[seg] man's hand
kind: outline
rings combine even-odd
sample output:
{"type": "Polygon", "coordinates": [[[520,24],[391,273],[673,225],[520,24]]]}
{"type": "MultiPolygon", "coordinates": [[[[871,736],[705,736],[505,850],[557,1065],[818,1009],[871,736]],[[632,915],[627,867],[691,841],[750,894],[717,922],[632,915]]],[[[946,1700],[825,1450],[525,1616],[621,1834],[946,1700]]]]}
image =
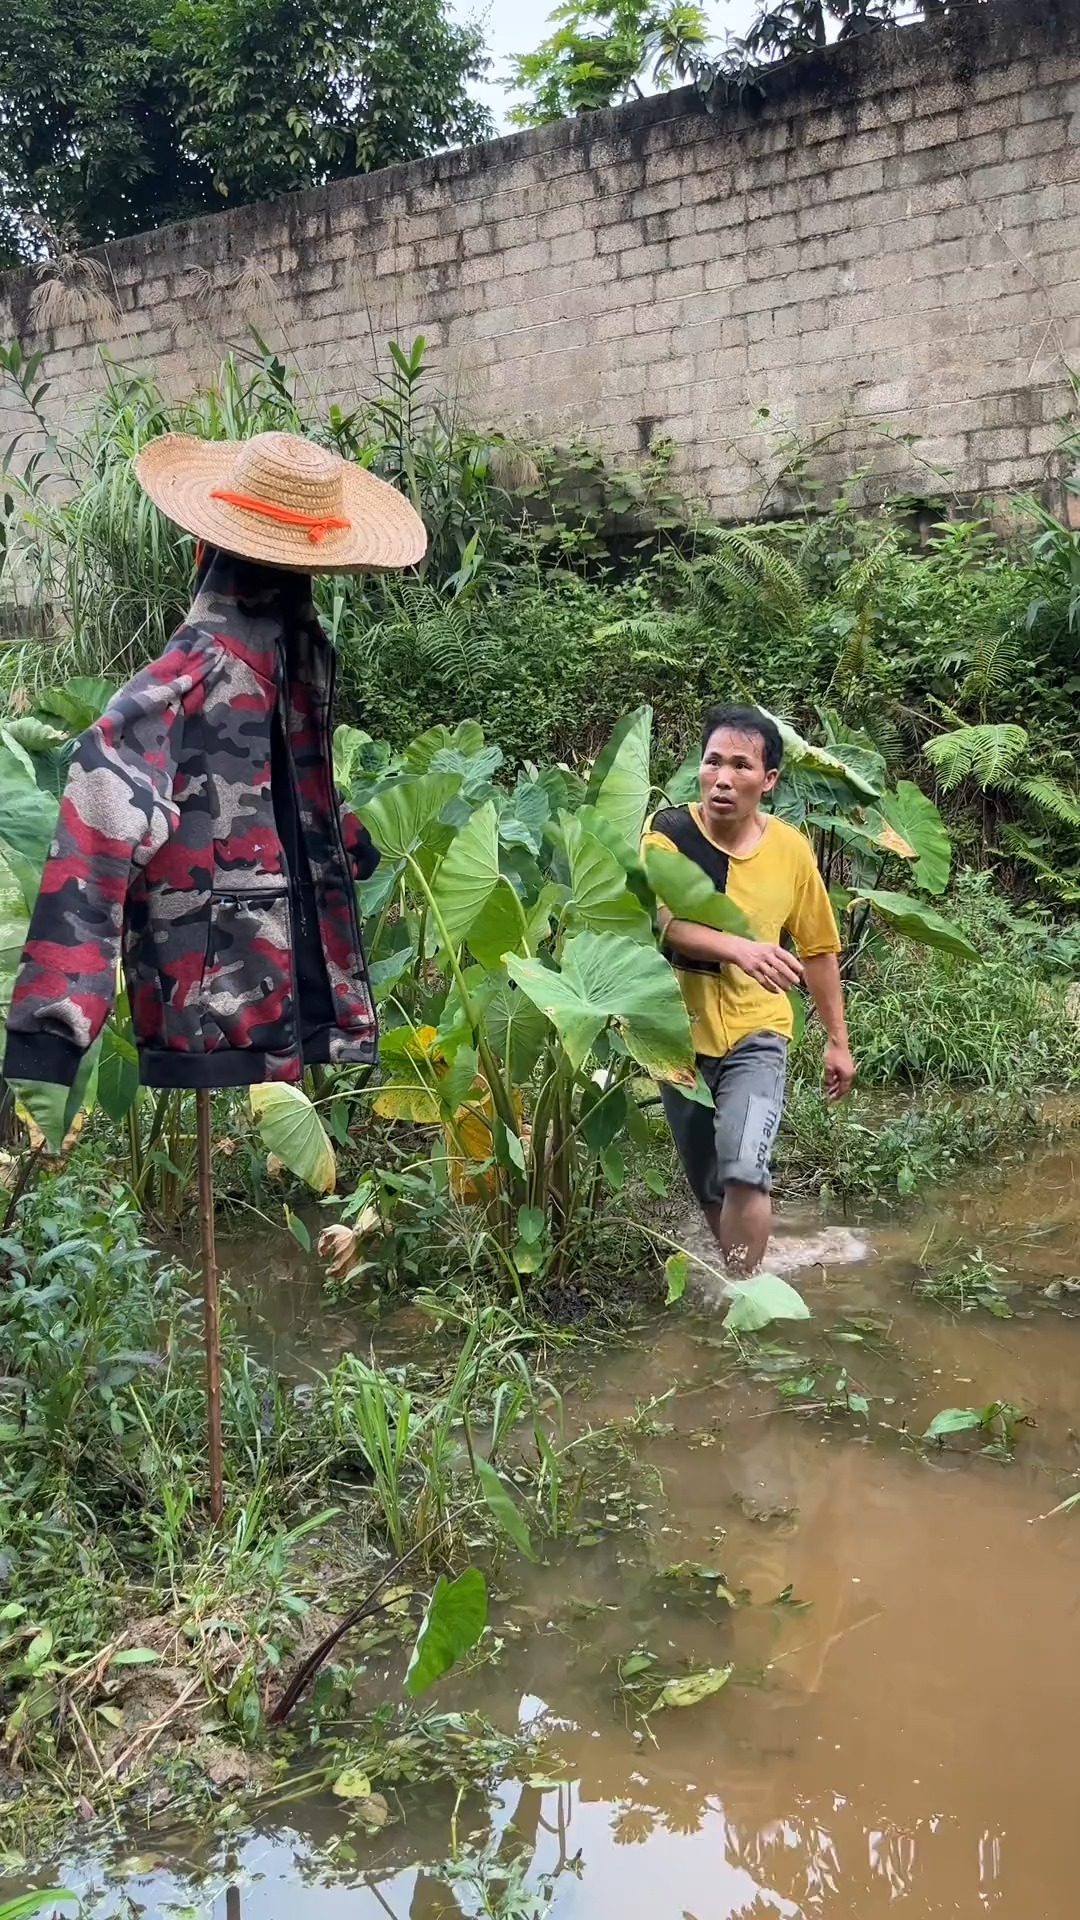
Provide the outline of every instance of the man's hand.
{"type": "Polygon", "coordinates": [[[856,1076],[856,1067],[847,1041],[828,1041],[824,1056],[824,1089],[826,1099],[832,1102],[838,1101],[846,1096],[850,1091],[856,1076]]]}
{"type": "Polygon", "coordinates": [[[768,991],[776,993],[787,993],[797,986],[803,977],[803,966],[799,959],[776,943],[760,942],[737,936],[730,936],[728,940],[729,960],[768,991]]]}

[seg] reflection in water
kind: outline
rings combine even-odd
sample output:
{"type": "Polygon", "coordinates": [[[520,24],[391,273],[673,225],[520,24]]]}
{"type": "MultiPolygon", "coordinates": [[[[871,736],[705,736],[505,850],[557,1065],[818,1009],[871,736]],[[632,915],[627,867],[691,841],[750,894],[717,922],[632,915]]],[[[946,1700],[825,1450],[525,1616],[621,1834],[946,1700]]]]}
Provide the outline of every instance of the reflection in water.
{"type": "MultiPolygon", "coordinates": [[[[1080,1607],[1080,1516],[1030,1524],[1075,1484],[1080,1325],[1048,1309],[1008,1321],[946,1315],[913,1302],[909,1283],[929,1229],[1008,1244],[1018,1278],[1039,1286],[1074,1269],[1080,1161],[1057,1154],[928,1222],[869,1229],[875,1251],[863,1265],[826,1268],[804,1282],[815,1321],[783,1333],[822,1410],[810,1417],[783,1408],[772,1381],[735,1376],[709,1317],[674,1319],[603,1363],[580,1417],[603,1421],[676,1384],[663,1429],[633,1440],[634,1525],[607,1524],[600,1500],[590,1547],[560,1542],[546,1566],[508,1569],[502,1663],[443,1687],[439,1707],[479,1706],[507,1728],[538,1719],[547,1736],[544,1775],[567,1786],[501,1781],[486,1796],[429,1788],[402,1799],[403,1819],[368,1842],[347,1831],[348,1811],[329,1797],[292,1806],[286,1831],[257,1828],[224,1864],[222,1892],[198,1905],[198,1863],[183,1847],[136,1892],[147,1914],[188,1905],[223,1920],[468,1920],[552,1914],[552,1920],[881,1920],[899,1913],[1061,1920],[1075,1909],[1072,1862],[1075,1793],[1069,1757],[1080,1716],[1080,1663],[1073,1657],[1080,1607]],[[944,1406],[975,1406],[1006,1397],[1036,1417],[1011,1466],[969,1455],[929,1456],[905,1440],[944,1406]],[[689,1710],[641,1713],[619,1685],[619,1662],[644,1648],[665,1675],[733,1662],[736,1676],[724,1692],[689,1710]],[[705,1580],[664,1578],[674,1562],[722,1569],[734,1608],[705,1580]],[[850,1393],[869,1403],[866,1414],[844,1407],[850,1393]]],[[[349,1312],[334,1315],[329,1346],[349,1340],[349,1312]]],[[[119,1895],[105,1891],[91,1912],[120,1914],[119,1895]]]]}

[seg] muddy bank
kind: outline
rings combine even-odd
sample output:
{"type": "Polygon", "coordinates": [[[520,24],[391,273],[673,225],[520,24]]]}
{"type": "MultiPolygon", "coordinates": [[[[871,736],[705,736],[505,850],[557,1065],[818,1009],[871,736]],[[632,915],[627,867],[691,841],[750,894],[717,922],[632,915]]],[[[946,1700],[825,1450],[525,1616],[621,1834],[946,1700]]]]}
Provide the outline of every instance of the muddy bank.
{"type": "MultiPolygon", "coordinates": [[[[480,1707],[502,1729],[536,1728],[544,1745],[530,1777],[510,1776],[494,1749],[485,1787],[463,1791],[383,1783],[391,1818],[375,1836],[351,1827],[348,1807],[329,1793],[238,1814],[228,1842],[158,1827],[128,1832],[109,1862],[101,1851],[51,1865],[91,1894],[87,1912],[126,1915],[121,1887],[149,1913],[190,1912],[247,1920],[465,1916],[725,1920],[754,1913],[866,1920],[897,1911],[1055,1920],[1073,1909],[1071,1740],[1080,1710],[1080,1668],[1072,1656],[1080,1559],[1080,1513],[1039,1519],[1079,1482],[1075,1440],[1080,1337],[1066,1294],[1044,1295],[1071,1275],[1080,1203],[1080,1154],[1045,1154],[1007,1179],[954,1193],[908,1224],[868,1222],[864,1258],[838,1259],[847,1242],[822,1243],[797,1278],[814,1318],[772,1329],[750,1365],[738,1365],[700,1301],[601,1358],[567,1415],[575,1424],[624,1423],[569,1532],[536,1567],[506,1567],[492,1662],[441,1687],[438,1711],[480,1707]],[[979,1248],[1008,1274],[1012,1317],[946,1311],[912,1291],[935,1247],[979,1248]],[[960,1434],[943,1449],[918,1443],[936,1413],[1005,1400],[1035,1424],[1018,1429],[1011,1461],[983,1433],[960,1434]],[[693,1707],[656,1705],[672,1675],[732,1670],[728,1680],[693,1707]]],[[[294,1274],[288,1343],[305,1344],[294,1274]]],[[[397,1678],[396,1656],[370,1674],[373,1693],[397,1678]]]]}

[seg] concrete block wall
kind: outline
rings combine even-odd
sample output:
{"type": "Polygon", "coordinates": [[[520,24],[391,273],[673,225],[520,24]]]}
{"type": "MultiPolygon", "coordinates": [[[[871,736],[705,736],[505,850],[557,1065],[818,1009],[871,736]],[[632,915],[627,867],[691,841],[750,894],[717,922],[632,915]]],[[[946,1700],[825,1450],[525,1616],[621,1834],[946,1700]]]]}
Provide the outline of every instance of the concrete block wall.
{"type": "MultiPolygon", "coordinates": [[[[45,349],[53,417],[72,417],[103,380],[102,355],[158,377],[176,396],[207,380],[225,348],[255,325],[326,398],[349,403],[371,388],[375,345],[424,333],[445,378],[476,422],[557,437],[583,431],[618,456],[637,456],[659,437],[674,438],[687,480],[722,517],[741,517],[792,497],[777,481],[783,433],[818,442],[814,470],[828,480],[866,464],[870,497],[892,489],[970,494],[1041,483],[1053,472],[1071,365],[1080,363],[1080,0],[997,0],[937,23],[855,41],[774,73],[760,99],[706,108],[689,90],[270,203],[163,229],[99,250],[119,312],[42,334],[34,324],[34,273],[0,276],[0,336],[45,349]]],[[[0,434],[22,423],[10,391],[0,396],[0,434]]]]}

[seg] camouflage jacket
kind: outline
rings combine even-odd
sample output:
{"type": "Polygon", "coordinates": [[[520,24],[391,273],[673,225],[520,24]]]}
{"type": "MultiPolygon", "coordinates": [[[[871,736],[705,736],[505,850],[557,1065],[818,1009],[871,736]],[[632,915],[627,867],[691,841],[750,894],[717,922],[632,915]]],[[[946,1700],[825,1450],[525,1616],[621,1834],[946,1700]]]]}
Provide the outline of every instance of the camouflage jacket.
{"type": "Polygon", "coordinates": [[[359,820],[340,807],[332,780],[334,654],[316,620],[308,578],[209,554],[190,614],[161,657],[127,684],[77,744],[10,1008],[4,1076],[70,1083],[112,1009],[122,957],[143,1083],[160,1087],[233,1086],[268,1080],[299,1081],[303,1062],[372,1063],[376,1054],[376,1021],[362,946],[354,882],[373,870],[379,858],[359,820]],[[283,828],[281,793],[291,797],[291,821],[283,828]]]}

